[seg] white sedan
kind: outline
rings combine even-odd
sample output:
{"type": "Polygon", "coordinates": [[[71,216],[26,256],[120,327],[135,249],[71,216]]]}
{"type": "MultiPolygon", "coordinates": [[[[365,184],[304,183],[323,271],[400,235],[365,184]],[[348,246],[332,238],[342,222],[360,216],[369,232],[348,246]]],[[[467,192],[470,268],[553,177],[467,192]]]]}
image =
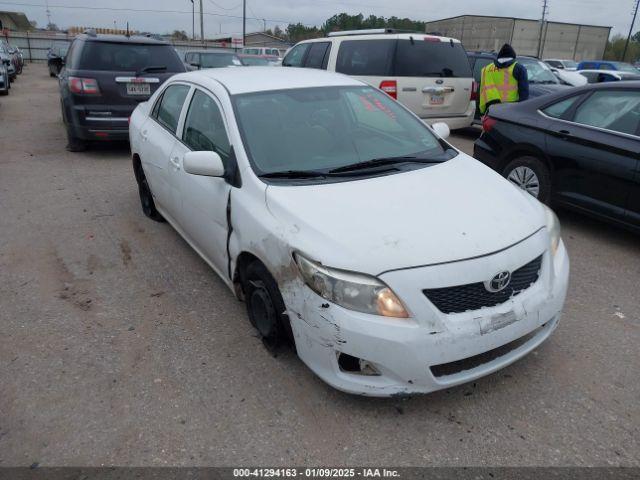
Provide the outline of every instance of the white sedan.
{"type": "Polygon", "coordinates": [[[374,396],[429,392],[470,381],[509,365],[540,345],[557,327],[568,285],[569,261],[554,212],[485,166],[443,141],[448,131],[445,125],[428,126],[387,95],[353,78],[317,70],[264,67],[240,67],[233,69],[214,69],[175,75],[133,113],[130,124],[133,165],[144,213],[155,220],[166,219],[220,276],[235,295],[246,302],[249,318],[270,350],[292,342],[300,359],[322,379],[342,391],[374,396]]]}

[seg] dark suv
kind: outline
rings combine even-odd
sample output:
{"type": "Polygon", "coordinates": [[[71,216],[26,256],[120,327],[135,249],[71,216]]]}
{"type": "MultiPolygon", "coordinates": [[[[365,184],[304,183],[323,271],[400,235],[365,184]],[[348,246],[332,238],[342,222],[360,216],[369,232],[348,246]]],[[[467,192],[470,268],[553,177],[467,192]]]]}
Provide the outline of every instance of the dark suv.
{"type": "Polygon", "coordinates": [[[59,76],[63,120],[66,126],[68,139],[68,151],[80,151],[86,148],[87,141],[128,140],[128,119],[138,103],[146,101],[168,78],[177,73],[187,70],[174,49],[167,43],[147,37],[108,35],[98,35],[92,32],[87,32],[75,38],[66,56],[65,66],[59,76]]]}

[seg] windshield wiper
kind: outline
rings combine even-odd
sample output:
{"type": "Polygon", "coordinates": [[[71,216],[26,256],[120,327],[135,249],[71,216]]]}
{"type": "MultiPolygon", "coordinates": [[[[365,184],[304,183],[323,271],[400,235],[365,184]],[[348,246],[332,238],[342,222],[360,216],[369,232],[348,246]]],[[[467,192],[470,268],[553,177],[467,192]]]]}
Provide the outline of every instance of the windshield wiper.
{"type": "Polygon", "coordinates": [[[141,74],[148,73],[158,73],[163,72],[167,70],[167,66],[148,66],[143,68],[136,72],[136,76],[140,76],[141,74]]]}
{"type": "Polygon", "coordinates": [[[310,170],[287,170],[283,171],[270,172],[259,175],[259,177],[264,178],[293,178],[291,179],[300,178],[314,178],[325,177],[329,175],[325,172],[310,170]]]}
{"type": "Polygon", "coordinates": [[[379,166],[390,165],[404,163],[417,163],[428,164],[441,163],[442,160],[432,160],[420,158],[416,156],[398,156],[394,157],[387,157],[377,158],[356,163],[336,168],[328,171],[331,174],[346,172],[357,170],[361,170],[379,166]]]}

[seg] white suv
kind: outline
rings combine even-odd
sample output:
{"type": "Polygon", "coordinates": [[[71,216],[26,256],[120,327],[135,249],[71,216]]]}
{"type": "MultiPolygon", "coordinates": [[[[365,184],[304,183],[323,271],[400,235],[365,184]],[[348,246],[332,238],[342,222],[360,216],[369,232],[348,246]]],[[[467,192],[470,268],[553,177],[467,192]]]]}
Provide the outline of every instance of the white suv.
{"type": "Polygon", "coordinates": [[[459,40],[450,38],[418,33],[397,33],[390,29],[378,29],[337,32],[331,32],[328,37],[303,41],[295,45],[285,56],[282,65],[288,67],[319,68],[346,74],[366,82],[373,86],[381,89],[402,103],[427,123],[444,122],[452,129],[466,128],[472,124],[475,110],[475,87],[472,73],[465,50],[459,40]]]}

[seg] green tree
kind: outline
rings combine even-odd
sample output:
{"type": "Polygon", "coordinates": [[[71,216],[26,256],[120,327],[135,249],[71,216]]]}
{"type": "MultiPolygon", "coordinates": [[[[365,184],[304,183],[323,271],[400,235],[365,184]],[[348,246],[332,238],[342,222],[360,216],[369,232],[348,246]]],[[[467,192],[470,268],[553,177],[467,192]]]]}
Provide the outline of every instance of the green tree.
{"type": "Polygon", "coordinates": [[[172,40],[185,41],[189,40],[189,38],[186,32],[178,30],[174,30],[172,34],[171,35],[172,40]]]}
{"type": "Polygon", "coordinates": [[[622,57],[626,41],[626,36],[618,35],[613,36],[608,42],[605,50],[604,59],[606,60],[623,61],[621,60],[632,62],[637,61],[640,57],[640,42],[634,39],[639,33],[636,33],[629,43],[626,55],[623,60],[622,57]]]}

